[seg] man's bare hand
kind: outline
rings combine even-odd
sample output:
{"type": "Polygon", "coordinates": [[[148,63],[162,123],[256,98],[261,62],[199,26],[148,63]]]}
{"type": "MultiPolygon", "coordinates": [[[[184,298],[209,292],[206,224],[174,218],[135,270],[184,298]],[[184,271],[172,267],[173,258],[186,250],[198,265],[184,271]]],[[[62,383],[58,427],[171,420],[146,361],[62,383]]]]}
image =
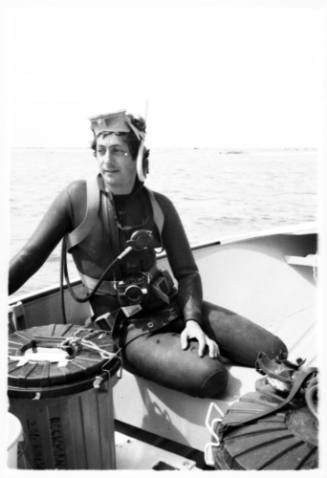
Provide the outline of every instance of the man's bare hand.
{"type": "Polygon", "coordinates": [[[180,336],[181,342],[181,349],[186,350],[189,344],[189,340],[193,339],[197,340],[199,344],[198,351],[199,356],[202,357],[207,345],[209,352],[209,356],[212,358],[216,358],[219,354],[219,349],[218,344],[207,336],[203,331],[200,325],[196,321],[190,320],[186,322],[186,325],[180,336]]]}

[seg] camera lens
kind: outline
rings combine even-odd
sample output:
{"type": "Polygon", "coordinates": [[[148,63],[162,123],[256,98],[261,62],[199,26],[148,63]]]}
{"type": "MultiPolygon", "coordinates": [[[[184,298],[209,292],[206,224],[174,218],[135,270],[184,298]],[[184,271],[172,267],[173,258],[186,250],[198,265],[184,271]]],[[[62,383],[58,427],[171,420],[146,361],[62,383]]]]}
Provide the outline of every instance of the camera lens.
{"type": "Polygon", "coordinates": [[[136,285],[129,285],[125,290],[125,296],[130,303],[136,304],[140,303],[142,299],[142,290],[136,285]]]}

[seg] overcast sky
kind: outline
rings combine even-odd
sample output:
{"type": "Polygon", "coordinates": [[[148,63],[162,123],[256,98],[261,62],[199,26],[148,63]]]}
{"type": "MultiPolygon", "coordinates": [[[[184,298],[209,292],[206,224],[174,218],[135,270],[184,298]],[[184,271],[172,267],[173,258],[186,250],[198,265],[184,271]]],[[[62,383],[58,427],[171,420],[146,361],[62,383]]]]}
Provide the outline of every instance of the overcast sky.
{"type": "MultiPolygon", "coordinates": [[[[261,4],[265,7],[240,7],[238,2],[230,2],[235,8],[226,7],[227,2],[188,2],[198,8],[188,7],[177,1],[174,7],[160,7],[163,2],[152,2],[157,8],[151,8],[144,2],[133,2],[138,7],[132,8],[130,2],[119,2],[126,8],[116,7],[108,0],[104,9],[98,2],[81,2],[89,8],[68,7],[72,3],[51,2],[59,7],[41,8],[39,2],[26,2],[30,7],[13,9],[8,19],[8,49],[12,146],[88,146],[90,138],[88,116],[123,108],[142,114],[148,100],[148,146],[216,146],[224,148],[318,147],[319,137],[323,50],[322,17],[313,2],[299,2],[296,8],[267,7],[271,2],[242,2],[250,5],[261,4]]],[[[295,4],[286,0],[285,5],[295,4]]]]}

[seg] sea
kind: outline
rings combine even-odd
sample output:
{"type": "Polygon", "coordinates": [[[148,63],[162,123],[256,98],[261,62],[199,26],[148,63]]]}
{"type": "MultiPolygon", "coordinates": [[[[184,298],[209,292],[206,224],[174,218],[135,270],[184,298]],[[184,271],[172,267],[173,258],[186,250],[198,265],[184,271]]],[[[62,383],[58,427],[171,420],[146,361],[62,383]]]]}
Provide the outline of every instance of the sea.
{"type": "MultiPolygon", "coordinates": [[[[220,240],[225,237],[246,233],[251,233],[279,227],[317,220],[317,188],[318,152],[313,149],[245,150],[222,150],[215,148],[153,148],[150,157],[150,172],[146,182],[147,186],[168,196],[174,203],[180,215],[191,245],[220,240]]],[[[87,149],[21,148],[12,150],[10,165],[10,256],[17,254],[31,235],[56,196],[69,182],[95,175],[97,170],[96,163],[91,151],[87,149]]],[[[16,297],[59,283],[60,248],[59,244],[38,272],[23,285],[12,297],[16,297]]],[[[78,277],[74,268],[70,263],[71,277],[78,277]]]]}

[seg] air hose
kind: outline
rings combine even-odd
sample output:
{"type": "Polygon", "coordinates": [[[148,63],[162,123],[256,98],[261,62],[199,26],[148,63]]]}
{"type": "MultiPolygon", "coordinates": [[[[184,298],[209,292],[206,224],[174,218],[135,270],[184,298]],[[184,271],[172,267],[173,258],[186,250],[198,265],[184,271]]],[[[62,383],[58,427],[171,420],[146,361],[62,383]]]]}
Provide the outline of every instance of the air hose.
{"type": "Polygon", "coordinates": [[[139,251],[153,247],[153,239],[152,232],[148,230],[137,230],[132,234],[130,239],[126,242],[126,246],[124,250],[109,264],[101,275],[92,291],[83,297],[78,296],[71,285],[68,273],[67,258],[67,240],[65,235],[62,241],[61,255],[60,268],[60,286],[61,304],[63,319],[64,323],[68,323],[67,319],[64,296],[64,279],[66,280],[67,286],[72,297],[79,303],[84,303],[88,301],[93,297],[108,273],[113,269],[115,265],[129,254],[132,250],[139,251]]]}

